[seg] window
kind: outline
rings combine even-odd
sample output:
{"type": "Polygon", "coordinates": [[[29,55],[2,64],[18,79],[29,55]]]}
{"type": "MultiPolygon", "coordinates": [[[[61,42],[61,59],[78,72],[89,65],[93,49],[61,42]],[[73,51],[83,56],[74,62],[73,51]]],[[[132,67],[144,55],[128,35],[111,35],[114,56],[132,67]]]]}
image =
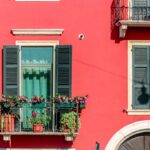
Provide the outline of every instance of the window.
{"type": "MultiPolygon", "coordinates": [[[[128,108],[129,114],[130,112],[131,111],[136,113],[143,114],[150,113],[150,41],[129,41],[128,61],[128,100],[129,98],[128,108]]],[[[130,113],[133,114],[135,113],[130,113]]]]}
{"type": "Polygon", "coordinates": [[[55,48],[51,46],[4,46],[4,74],[3,76],[4,80],[4,84],[3,93],[6,95],[24,95],[30,98],[31,96],[36,95],[42,95],[47,98],[48,97],[53,95],[53,93],[58,93],[66,95],[71,96],[71,65],[72,61],[71,56],[71,46],[69,45],[60,45],[55,48]]]}
{"type": "MultiPolygon", "coordinates": [[[[16,46],[4,46],[3,61],[3,90],[4,95],[22,95],[26,96],[30,100],[32,96],[42,96],[47,99],[57,93],[64,95],[71,96],[72,61],[72,45],[47,45],[45,44],[41,45],[37,42],[38,43],[34,42],[28,46],[28,42],[25,42],[25,44],[16,46]]],[[[31,116],[33,110],[37,112],[37,113],[46,112],[46,102],[44,105],[42,104],[36,108],[30,102],[26,107],[26,105],[22,107],[23,112],[22,121],[23,119],[22,125],[22,129],[27,130],[33,127],[29,124],[29,120],[31,116]]]]}

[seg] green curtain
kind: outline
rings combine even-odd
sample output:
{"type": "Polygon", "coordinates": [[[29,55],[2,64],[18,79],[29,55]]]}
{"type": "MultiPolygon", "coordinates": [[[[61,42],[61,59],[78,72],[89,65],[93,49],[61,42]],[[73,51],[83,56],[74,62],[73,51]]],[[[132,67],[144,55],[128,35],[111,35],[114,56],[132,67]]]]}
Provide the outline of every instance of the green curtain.
{"type": "MultiPolygon", "coordinates": [[[[31,97],[34,96],[42,96],[45,98],[49,98],[47,97],[51,96],[52,86],[52,81],[51,77],[52,71],[52,47],[22,47],[22,56],[21,54],[22,62],[22,95],[26,96],[30,100],[31,97]]],[[[42,104],[37,107],[31,104],[25,104],[23,108],[23,114],[22,119],[23,117],[23,122],[22,127],[25,129],[29,129],[33,127],[29,124],[29,120],[31,116],[32,112],[32,111],[36,111],[37,113],[46,112],[46,105],[44,105],[44,109],[42,104]]]]}

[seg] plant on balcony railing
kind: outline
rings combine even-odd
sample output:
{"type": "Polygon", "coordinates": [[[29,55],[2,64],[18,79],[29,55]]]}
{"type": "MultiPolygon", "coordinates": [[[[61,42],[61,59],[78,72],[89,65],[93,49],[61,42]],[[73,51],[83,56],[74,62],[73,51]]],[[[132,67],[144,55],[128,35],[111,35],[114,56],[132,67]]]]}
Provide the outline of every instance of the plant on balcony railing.
{"type": "Polygon", "coordinates": [[[31,99],[32,104],[36,104],[41,103],[45,101],[45,100],[46,99],[41,96],[32,96],[31,99]]]}
{"type": "Polygon", "coordinates": [[[71,136],[73,137],[75,132],[77,132],[80,127],[80,119],[77,113],[73,111],[70,112],[62,113],[60,119],[60,129],[62,132],[66,132],[67,133],[71,136]]]}
{"type": "Polygon", "coordinates": [[[33,125],[33,131],[36,132],[43,132],[44,126],[46,126],[47,125],[50,118],[50,116],[49,116],[45,113],[38,114],[37,112],[33,111],[32,110],[32,115],[29,121],[29,123],[33,125]]]}
{"type": "Polygon", "coordinates": [[[52,100],[56,105],[56,107],[68,107],[75,108],[78,104],[80,110],[81,109],[82,109],[86,107],[86,103],[87,101],[88,95],[84,96],[76,96],[73,98],[57,94],[56,96],[52,98],[52,100]]]}
{"type": "Polygon", "coordinates": [[[12,114],[12,112],[11,108],[17,107],[21,107],[22,105],[22,103],[27,102],[28,99],[26,97],[22,96],[17,96],[19,97],[13,96],[8,96],[2,95],[4,96],[0,97],[0,104],[1,110],[1,114],[12,114]]]}
{"type": "Polygon", "coordinates": [[[14,113],[12,109],[13,108],[21,107],[22,105],[22,103],[26,102],[28,99],[26,97],[22,96],[17,97],[15,96],[6,96],[2,95],[4,96],[0,97],[0,105],[1,109],[0,122],[0,127],[1,131],[6,132],[13,132],[14,130],[14,120],[15,116],[17,118],[19,118],[19,115],[14,113]]]}
{"type": "Polygon", "coordinates": [[[84,96],[78,96],[74,97],[74,101],[79,105],[79,109],[82,109],[86,107],[87,99],[88,99],[88,95],[84,96]]]}

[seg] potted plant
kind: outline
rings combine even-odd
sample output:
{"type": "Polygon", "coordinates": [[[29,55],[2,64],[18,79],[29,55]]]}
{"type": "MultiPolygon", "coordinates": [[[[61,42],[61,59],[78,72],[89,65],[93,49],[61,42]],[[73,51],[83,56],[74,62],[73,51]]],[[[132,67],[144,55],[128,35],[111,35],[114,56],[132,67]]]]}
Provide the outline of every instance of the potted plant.
{"type": "Polygon", "coordinates": [[[43,132],[44,126],[46,126],[48,124],[49,118],[47,115],[48,114],[43,113],[39,114],[37,112],[33,111],[32,110],[32,115],[29,121],[33,126],[33,131],[36,132],[43,132]]]}
{"type": "Polygon", "coordinates": [[[79,107],[79,110],[81,110],[85,108],[86,108],[87,98],[88,100],[88,95],[84,96],[78,96],[74,97],[74,102],[75,100],[78,105],[79,107]]]}
{"type": "MultiPolygon", "coordinates": [[[[68,133],[69,137],[71,137],[71,139],[73,139],[75,134],[75,132],[77,132],[80,127],[80,119],[77,113],[73,111],[69,112],[66,112],[61,114],[60,121],[60,129],[63,133],[64,132],[68,133]]],[[[67,135],[66,136],[67,138],[67,135]]]]}
{"type": "Polygon", "coordinates": [[[26,97],[22,96],[17,97],[15,96],[6,96],[2,95],[4,96],[0,97],[0,105],[1,109],[0,122],[1,131],[6,132],[14,132],[14,118],[19,116],[14,113],[13,112],[12,108],[21,107],[22,105],[22,103],[26,102],[28,99],[26,97]]]}
{"type": "Polygon", "coordinates": [[[32,96],[31,99],[32,104],[36,104],[41,103],[45,101],[45,100],[46,99],[41,96],[32,96]]]}
{"type": "Polygon", "coordinates": [[[79,109],[82,109],[86,107],[86,103],[87,101],[88,95],[84,96],[76,96],[73,98],[66,96],[57,94],[56,96],[52,98],[52,101],[55,103],[56,107],[61,108],[59,107],[70,108],[76,108],[74,107],[79,106],[79,109]]]}

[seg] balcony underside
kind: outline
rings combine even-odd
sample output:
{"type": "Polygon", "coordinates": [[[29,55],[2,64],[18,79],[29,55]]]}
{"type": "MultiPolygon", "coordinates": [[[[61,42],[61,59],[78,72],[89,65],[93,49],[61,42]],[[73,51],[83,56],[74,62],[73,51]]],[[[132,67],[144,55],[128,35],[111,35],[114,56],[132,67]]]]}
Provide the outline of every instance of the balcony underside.
{"type": "Polygon", "coordinates": [[[119,27],[119,36],[120,38],[124,38],[126,36],[126,32],[129,26],[130,27],[150,27],[150,21],[136,20],[121,20],[117,22],[116,25],[117,26],[119,27]]]}
{"type": "MultiPolygon", "coordinates": [[[[69,133],[63,132],[28,132],[22,131],[20,132],[0,132],[0,135],[37,135],[50,136],[69,136],[69,133]]],[[[74,133],[72,134],[76,135],[79,133],[74,133]]]]}

